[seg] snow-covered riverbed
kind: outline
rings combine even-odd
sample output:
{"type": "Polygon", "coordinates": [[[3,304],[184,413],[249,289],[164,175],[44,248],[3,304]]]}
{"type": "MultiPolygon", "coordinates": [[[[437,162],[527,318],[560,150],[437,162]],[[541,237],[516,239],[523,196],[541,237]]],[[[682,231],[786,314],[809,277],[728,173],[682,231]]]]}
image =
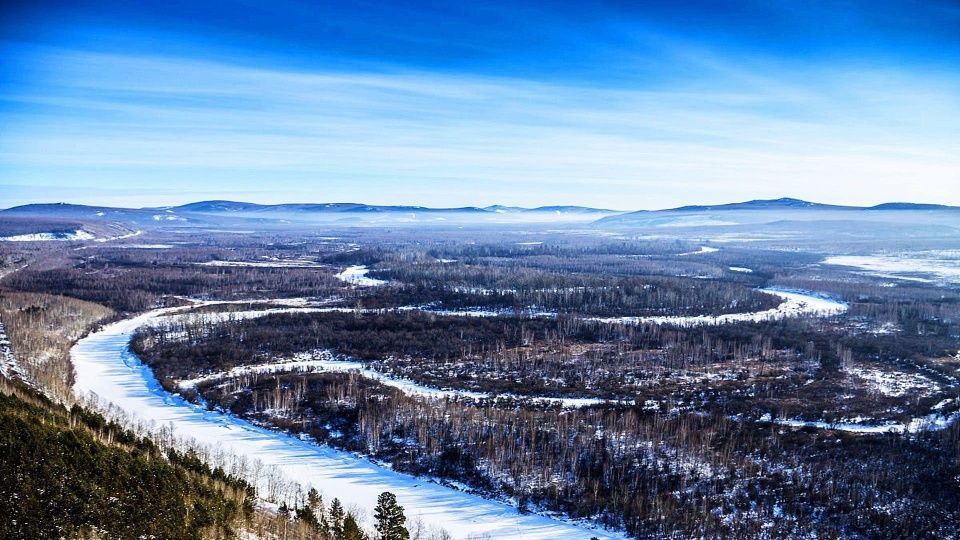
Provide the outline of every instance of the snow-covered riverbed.
{"type": "Polygon", "coordinates": [[[166,313],[176,312],[178,307],[154,311],[109,325],[79,341],[72,349],[71,356],[76,372],[75,390],[80,394],[93,393],[139,419],[161,426],[169,425],[177,435],[192,438],[277,467],[289,478],[320,488],[329,498],[338,497],[347,505],[365,509],[370,516],[378,494],[383,491],[392,491],[404,506],[410,519],[420,518],[427,524],[442,527],[458,538],[487,535],[491,538],[514,538],[556,540],[590,538],[623,538],[619,535],[590,529],[560,520],[538,515],[520,514],[511,506],[485,499],[380,467],[360,457],[259,427],[229,415],[208,411],[162,389],[151,372],[128,347],[135,329],[166,313]]]}
{"type": "Polygon", "coordinates": [[[496,399],[501,398],[512,400],[523,399],[539,403],[574,408],[585,407],[615,402],[599,398],[572,398],[541,396],[523,396],[515,394],[492,394],[474,391],[432,387],[420,384],[411,379],[392,377],[366,367],[361,362],[350,360],[337,360],[327,351],[303,354],[292,360],[262,364],[239,366],[223,372],[214,373],[193,379],[180,381],[179,386],[184,389],[193,388],[202,383],[224,379],[259,374],[326,372],[335,372],[340,373],[353,372],[399,390],[408,395],[432,398],[496,399]]]}

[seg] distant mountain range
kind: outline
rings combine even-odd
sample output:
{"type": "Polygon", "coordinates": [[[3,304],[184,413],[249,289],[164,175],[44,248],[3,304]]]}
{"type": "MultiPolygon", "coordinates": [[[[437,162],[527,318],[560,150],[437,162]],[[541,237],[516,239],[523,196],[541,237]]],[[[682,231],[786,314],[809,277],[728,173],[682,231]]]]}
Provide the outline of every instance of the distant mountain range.
{"type": "Polygon", "coordinates": [[[78,219],[128,219],[145,218],[156,221],[173,221],[179,218],[188,219],[192,216],[212,215],[272,219],[280,217],[290,218],[318,216],[353,216],[358,217],[376,215],[405,217],[409,218],[452,215],[496,218],[507,216],[547,217],[566,216],[589,219],[621,213],[613,210],[576,206],[548,206],[529,208],[496,205],[483,208],[477,207],[436,208],[401,205],[374,205],[359,203],[293,203],[268,205],[224,200],[212,200],[167,207],[121,208],[56,203],[23,205],[0,211],[0,215],[11,216],[39,216],[78,219]]]}
{"type": "Polygon", "coordinates": [[[254,222],[321,221],[345,224],[421,223],[440,222],[496,222],[555,221],[592,222],[599,226],[713,226],[765,222],[778,220],[843,219],[847,216],[865,216],[878,213],[903,215],[923,212],[954,215],[960,208],[943,205],[894,202],[868,207],[846,206],[816,203],[790,198],[781,198],[714,205],[694,205],[662,210],[646,210],[627,212],[580,206],[545,206],[533,208],[497,205],[481,207],[434,208],[399,205],[372,205],[360,203],[297,203],[268,205],[224,200],[201,201],[178,206],[143,208],[120,208],[59,203],[23,205],[0,211],[0,217],[40,217],[50,219],[70,219],[90,222],[113,221],[142,225],[207,225],[225,220],[236,222],[254,222]]]}
{"type": "Polygon", "coordinates": [[[708,226],[741,224],[762,221],[778,221],[824,219],[844,219],[874,215],[898,215],[936,212],[960,215],[960,207],[932,204],[897,202],[885,203],[868,207],[821,204],[793,198],[778,198],[714,205],[693,205],[661,210],[644,210],[603,217],[596,222],[600,225],[647,226],[708,226]]]}

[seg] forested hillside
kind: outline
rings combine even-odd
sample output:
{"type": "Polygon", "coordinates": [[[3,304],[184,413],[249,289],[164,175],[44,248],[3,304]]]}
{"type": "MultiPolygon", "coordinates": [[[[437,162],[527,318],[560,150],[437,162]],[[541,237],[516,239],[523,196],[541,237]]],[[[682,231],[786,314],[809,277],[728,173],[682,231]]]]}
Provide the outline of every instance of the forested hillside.
{"type": "Polygon", "coordinates": [[[161,538],[170,539],[231,538],[254,515],[254,490],[244,480],[226,474],[220,469],[212,470],[192,455],[171,450],[164,452],[148,438],[138,436],[101,416],[76,406],[69,410],[3,380],[0,384],[0,478],[5,479],[0,485],[0,538],[161,538]]]}

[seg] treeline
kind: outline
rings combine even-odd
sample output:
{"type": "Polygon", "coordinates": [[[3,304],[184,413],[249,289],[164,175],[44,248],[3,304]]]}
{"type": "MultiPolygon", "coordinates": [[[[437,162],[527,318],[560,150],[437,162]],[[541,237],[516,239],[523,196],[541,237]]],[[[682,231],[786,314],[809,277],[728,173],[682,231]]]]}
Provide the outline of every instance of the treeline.
{"type": "Polygon", "coordinates": [[[525,394],[580,395],[625,398],[647,393],[647,389],[692,371],[708,375],[715,370],[743,373],[744,378],[754,378],[777,367],[820,378],[839,373],[846,358],[891,364],[907,359],[937,372],[949,369],[927,359],[956,353],[953,322],[926,320],[925,331],[881,334],[851,331],[846,320],[788,319],[771,322],[685,328],[657,325],[616,325],[596,323],[573,317],[543,318],[505,317],[449,317],[414,311],[387,311],[380,313],[289,313],[214,324],[201,319],[181,318],[161,326],[142,330],[134,341],[135,350],[155,369],[161,379],[186,378],[318,349],[330,349],[336,354],[367,360],[379,370],[409,378],[433,386],[525,394]]]}
{"type": "Polygon", "coordinates": [[[741,285],[712,280],[687,279],[658,276],[614,278],[600,278],[558,275],[556,280],[538,273],[537,279],[523,283],[512,280],[510,288],[486,288],[452,277],[442,279],[405,276],[395,270],[374,273],[379,277],[396,280],[403,284],[364,291],[358,300],[360,305],[373,308],[427,305],[440,309],[479,308],[509,311],[543,311],[594,316],[714,315],[771,309],[780,304],[781,299],[741,285]]]}
{"type": "Polygon", "coordinates": [[[121,265],[107,261],[83,261],[76,266],[36,271],[29,268],[6,277],[4,284],[17,290],[61,294],[102,304],[118,312],[139,312],[156,307],[169,295],[224,299],[311,296],[327,296],[342,288],[342,284],[332,276],[329,270],[293,268],[210,267],[197,265],[163,266],[121,265]]]}
{"type": "Polygon", "coordinates": [[[141,329],[133,341],[134,350],[163,377],[184,378],[211,370],[218,371],[241,365],[261,362],[282,355],[320,348],[331,349],[342,355],[370,359],[393,355],[430,359],[453,359],[480,356],[533,341],[537,336],[555,332],[556,322],[546,319],[463,317],[446,317],[415,311],[389,311],[376,314],[365,314],[349,312],[273,314],[258,318],[216,323],[183,319],[158,327],[141,329]]]}

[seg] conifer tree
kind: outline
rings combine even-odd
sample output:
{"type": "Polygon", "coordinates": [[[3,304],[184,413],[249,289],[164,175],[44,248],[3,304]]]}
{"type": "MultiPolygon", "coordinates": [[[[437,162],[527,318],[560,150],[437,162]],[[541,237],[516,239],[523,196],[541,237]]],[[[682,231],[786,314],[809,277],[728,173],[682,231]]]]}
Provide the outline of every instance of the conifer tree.
{"type": "Polygon", "coordinates": [[[336,540],[344,540],[344,524],[345,526],[344,512],[343,508],[338,498],[334,498],[331,503],[329,519],[330,532],[336,540]]]}
{"type": "Polygon", "coordinates": [[[409,540],[409,533],[404,524],[406,520],[402,507],[397,503],[395,495],[389,492],[384,492],[379,495],[377,504],[374,511],[374,515],[376,522],[375,528],[379,535],[380,540],[409,540]]]}
{"type": "Polygon", "coordinates": [[[367,540],[367,536],[359,526],[355,518],[352,513],[348,513],[345,518],[343,524],[343,540],[367,540]]]}

